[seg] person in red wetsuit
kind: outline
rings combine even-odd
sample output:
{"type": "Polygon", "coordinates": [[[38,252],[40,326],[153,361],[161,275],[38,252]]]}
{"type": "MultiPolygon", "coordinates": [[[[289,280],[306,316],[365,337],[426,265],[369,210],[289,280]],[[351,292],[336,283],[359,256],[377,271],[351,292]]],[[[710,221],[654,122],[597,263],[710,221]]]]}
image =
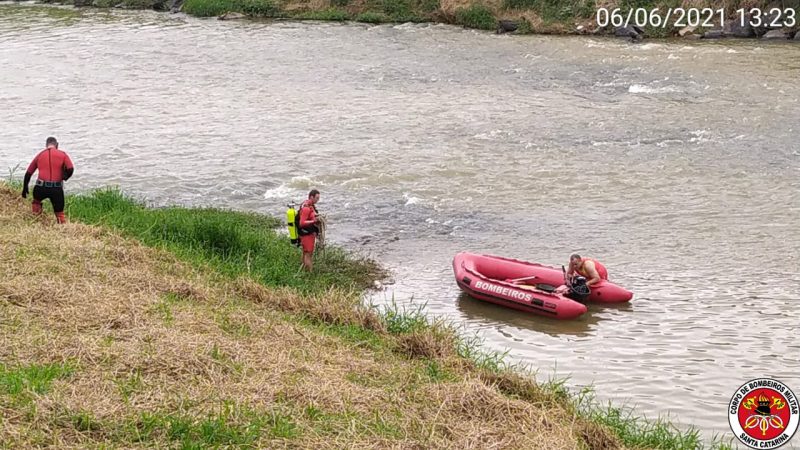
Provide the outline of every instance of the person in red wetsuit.
{"type": "Polygon", "coordinates": [[[318,222],[318,213],[315,206],[320,197],[320,192],[313,188],[308,195],[308,199],[304,201],[300,209],[299,229],[298,233],[300,237],[301,245],[303,253],[302,260],[302,265],[305,270],[312,271],[312,266],[313,254],[316,242],[316,237],[319,230],[317,226],[318,222]]]}
{"type": "Polygon", "coordinates": [[[73,175],[74,165],[66,152],[58,149],[58,141],[53,137],[47,137],[46,142],[46,148],[39,153],[28,166],[23,183],[22,197],[26,199],[29,192],[28,186],[33,173],[38,170],[38,175],[33,192],[33,198],[32,207],[33,213],[39,215],[42,211],[42,200],[50,199],[58,223],[67,223],[64,214],[64,199],[63,182],[67,180],[73,175]]]}
{"type": "Polygon", "coordinates": [[[572,254],[570,258],[569,268],[567,272],[567,275],[569,279],[576,274],[585,277],[587,280],[587,286],[591,286],[603,280],[608,280],[608,273],[606,268],[597,260],[590,258],[583,258],[577,254],[572,254]]]}

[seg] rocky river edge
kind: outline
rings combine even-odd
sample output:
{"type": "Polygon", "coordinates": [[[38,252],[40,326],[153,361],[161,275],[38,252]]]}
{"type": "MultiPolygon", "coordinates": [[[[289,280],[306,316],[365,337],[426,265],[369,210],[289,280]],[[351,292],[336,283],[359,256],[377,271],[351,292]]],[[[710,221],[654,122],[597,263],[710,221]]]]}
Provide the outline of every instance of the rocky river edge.
{"type": "Polygon", "coordinates": [[[800,27],[777,27],[769,25],[778,21],[772,15],[765,13],[760,19],[761,26],[751,26],[752,17],[748,17],[744,25],[737,19],[727,20],[722,27],[665,27],[613,26],[599,27],[593,18],[587,18],[556,22],[542,20],[533,10],[508,10],[495,5],[474,4],[468,8],[447,5],[447,0],[441,0],[421,11],[418,5],[410,5],[408,0],[384,0],[382,7],[376,10],[349,7],[341,0],[334,0],[321,6],[313,5],[278,4],[270,0],[233,1],[217,1],[213,8],[185,8],[186,4],[199,0],[39,0],[35,4],[49,4],[87,8],[154,10],[172,14],[181,13],[203,17],[216,17],[220,20],[272,19],[301,20],[354,21],[376,24],[383,23],[420,22],[445,23],[490,31],[500,34],[528,34],[614,36],[634,42],[652,39],[710,40],[731,39],[755,39],[763,41],[792,41],[800,43],[800,27]],[[388,6],[396,2],[401,5],[388,6]],[[400,10],[400,14],[389,13],[400,10]]]}

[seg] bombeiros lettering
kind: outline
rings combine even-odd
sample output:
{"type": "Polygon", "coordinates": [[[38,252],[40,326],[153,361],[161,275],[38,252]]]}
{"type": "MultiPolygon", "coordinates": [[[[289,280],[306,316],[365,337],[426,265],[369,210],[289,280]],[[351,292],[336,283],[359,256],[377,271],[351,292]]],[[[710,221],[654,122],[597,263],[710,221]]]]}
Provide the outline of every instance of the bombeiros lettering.
{"type": "Polygon", "coordinates": [[[524,293],[514,289],[497,285],[483,281],[477,281],[474,288],[483,290],[505,296],[508,296],[520,300],[528,301],[532,301],[533,297],[531,294],[524,293]]]}

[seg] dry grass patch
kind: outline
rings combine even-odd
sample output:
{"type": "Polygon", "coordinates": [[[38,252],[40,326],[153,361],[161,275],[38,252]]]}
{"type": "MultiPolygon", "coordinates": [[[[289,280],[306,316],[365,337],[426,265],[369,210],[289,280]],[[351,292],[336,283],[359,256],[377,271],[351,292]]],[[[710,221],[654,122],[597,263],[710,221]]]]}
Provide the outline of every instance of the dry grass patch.
{"type": "Polygon", "coordinates": [[[315,296],[301,295],[291,289],[271,289],[245,278],[231,279],[185,265],[166,252],[146,247],[104,229],[73,223],[62,227],[31,217],[16,194],[0,186],[0,269],[2,276],[0,292],[0,380],[0,446],[18,448],[41,446],[79,448],[107,445],[129,448],[175,447],[344,448],[614,448],[606,431],[589,427],[558,402],[539,400],[532,387],[503,375],[481,375],[455,353],[454,335],[441,327],[423,329],[399,317],[387,319],[359,303],[358,296],[337,291],[315,296]]]}

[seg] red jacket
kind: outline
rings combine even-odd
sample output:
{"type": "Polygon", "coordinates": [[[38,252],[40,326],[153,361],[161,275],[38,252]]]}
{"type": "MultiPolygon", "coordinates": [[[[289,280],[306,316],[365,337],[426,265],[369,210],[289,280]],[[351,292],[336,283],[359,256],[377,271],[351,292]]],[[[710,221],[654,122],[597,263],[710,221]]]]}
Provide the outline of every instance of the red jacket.
{"type": "Polygon", "coordinates": [[[32,161],[28,167],[27,174],[31,175],[38,169],[38,179],[42,181],[57,182],[63,181],[64,173],[64,169],[73,169],[74,167],[72,162],[68,155],[63,151],[56,148],[46,148],[39,153],[32,161]]]}

